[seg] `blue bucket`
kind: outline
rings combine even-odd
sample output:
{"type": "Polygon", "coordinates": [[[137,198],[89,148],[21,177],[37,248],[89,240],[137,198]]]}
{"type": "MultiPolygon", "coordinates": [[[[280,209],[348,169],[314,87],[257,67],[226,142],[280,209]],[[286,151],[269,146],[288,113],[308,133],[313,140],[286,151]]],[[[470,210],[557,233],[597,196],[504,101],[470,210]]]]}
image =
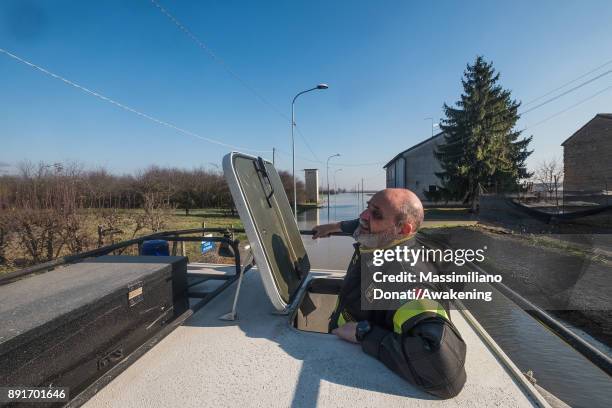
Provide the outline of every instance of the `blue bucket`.
{"type": "Polygon", "coordinates": [[[140,255],[157,256],[169,256],[169,245],[167,241],[163,240],[151,240],[143,242],[141,248],[140,255]]]}

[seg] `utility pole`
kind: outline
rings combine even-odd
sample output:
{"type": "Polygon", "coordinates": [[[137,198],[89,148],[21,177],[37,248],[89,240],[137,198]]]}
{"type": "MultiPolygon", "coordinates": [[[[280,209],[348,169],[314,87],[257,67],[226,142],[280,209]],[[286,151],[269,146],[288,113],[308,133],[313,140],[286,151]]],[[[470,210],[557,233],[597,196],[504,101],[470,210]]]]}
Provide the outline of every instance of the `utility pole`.
{"type": "Polygon", "coordinates": [[[334,198],[334,218],[337,219],[337,198],[338,192],[336,180],[336,173],[340,171],[342,171],[342,169],[336,169],[334,172],[333,178],[334,182],[334,193],[335,191],[334,198]]]}
{"type": "Polygon", "coordinates": [[[361,182],[361,195],[362,193],[361,199],[362,209],[365,208],[364,191],[364,180],[362,177],[361,182]]]}
{"type": "Polygon", "coordinates": [[[273,153],[272,162],[274,167],[275,163],[275,150],[274,146],[272,152],[273,153]]]}
{"type": "Polygon", "coordinates": [[[432,117],[429,117],[424,119],[425,120],[430,120],[431,122],[431,137],[435,136],[434,135],[434,128],[439,126],[439,124],[438,123],[434,123],[434,119],[432,117]]]}
{"type": "Polygon", "coordinates": [[[558,175],[554,175],[554,185],[555,191],[556,207],[557,213],[559,213],[559,209],[558,190],[558,183],[559,177],[558,175]]]}
{"type": "Polygon", "coordinates": [[[328,157],[326,167],[327,188],[327,221],[329,224],[330,218],[330,194],[329,175],[329,160],[332,158],[336,157],[340,157],[340,153],[338,153],[328,157]]]}

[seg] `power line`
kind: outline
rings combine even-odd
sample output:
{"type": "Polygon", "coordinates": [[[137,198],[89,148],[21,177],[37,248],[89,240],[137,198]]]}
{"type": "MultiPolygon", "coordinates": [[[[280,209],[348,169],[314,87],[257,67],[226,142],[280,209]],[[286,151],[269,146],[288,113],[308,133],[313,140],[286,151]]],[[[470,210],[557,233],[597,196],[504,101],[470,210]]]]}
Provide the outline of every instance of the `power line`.
{"type": "Polygon", "coordinates": [[[335,164],[336,166],[351,167],[362,167],[375,166],[379,166],[384,164],[387,162],[380,162],[360,163],[346,163],[336,162],[335,164]]]}
{"type": "MultiPolygon", "coordinates": [[[[334,162],[334,166],[330,165],[330,167],[337,166],[352,167],[356,167],[377,166],[386,163],[384,162],[380,162],[358,163],[346,163],[334,162]]],[[[320,160],[315,160],[309,159],[299,155],[296,155],[296,158],[309,162],[321,164],[327,164],[320,160]]],[[[282,150],[276,149],[277,152],[288,155],[291,154],[282,150]]]]}
{"type": "Polygon", "coordinates": [[[526,103],[522,104],[523,108],[563,88],[587,76],[612,63],[612,59],[606,62],[587,72],[579,76],[548,92],[526,103]]]}
{"type": "Polygon", "coordinates": [[[609,90],[612,89],[612,85],[611,85],[584,99],[558,112],[532,125],[527,127],[523,130],[531,129],[541,124],[562,114],[586,102],[591,99],[592,99],[609,90]]]}
{"type": "MultiPolygon", "coordinates": [[[[291,119],[253,87],[248,84],[248,82],[241,78],[235,71],[230,68],[228,64],[197,36],[188,28],[156,0],[150,0],[152,4],[183,32],[201,49],[204,51],[232,77],[242,84],[245,88],[276,113],[287,121],[291,122],[291,119]]],[[[316,160],[318,161],[319,159],[305,137],[296,125],[296,130],[307,148],[316,160]]]]}
{"type": "Polygon", "coordinates": [[[257,150],[228,144],[221,141],[203,136],[179,127],[171,123],[161,120],[116,101],[98,92],[89,89],[63,77],[18,56],[4,49],[0,48],[0,52],[15,60],[31,67],[41,72],[65,83],[95,97],[112,104],[122,109],[159,124],[167,127],[184,134],[190,136],[203,140],[210,143],[215,144],[233,149],[264,153],[271,152],[267,150],[257,150]]]}
{"type": "Polygon", "coordinates": [[[521,116],[532,111],[564,96],[590,83],[591,83],[600,78],[611,73],[612,73],[612,69],[605,72],[578,85],[558,95],[548,99],[541,103],[527,110],[520,113],[521,116]]]}
{"type": "Polygon", "coordinates": [[[160,11],[193,41],[203,50],[231,76],[238,81],[262,102],[268,106],[288,121],[291,119],[281,111],[273,104],[270,102],[254,88],[252,87],[228,66],[229,65],[192,32],[173,15],[155,0],[150,0],[160,11]]]}
{"type": "Polygon", "coordinates": [[[294,125],[297,131],[307,148],[316,160],[316,161],[320,161],[320,160],[313,150],[305,137],[297,126],[298,125],[294,125]]]}

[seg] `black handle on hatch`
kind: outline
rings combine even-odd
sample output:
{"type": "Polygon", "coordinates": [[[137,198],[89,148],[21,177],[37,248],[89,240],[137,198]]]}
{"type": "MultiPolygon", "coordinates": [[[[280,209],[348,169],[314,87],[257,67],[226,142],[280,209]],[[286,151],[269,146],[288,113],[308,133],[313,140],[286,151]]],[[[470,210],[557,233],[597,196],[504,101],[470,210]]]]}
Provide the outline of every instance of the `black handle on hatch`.
{"type": "Polygon", "coordinates": [[[266,199],[268,204],[271,209],[272,207],[271,199],[274,193],[274,189],[270,179],[268,173],[265,168],[265,164],[262,158],[258,157],[255,165],[256,171],[260,172],[262,175],[262,177],[266,178],[270,187],[270,191],[269,195],[266,195],[266,199]]]}

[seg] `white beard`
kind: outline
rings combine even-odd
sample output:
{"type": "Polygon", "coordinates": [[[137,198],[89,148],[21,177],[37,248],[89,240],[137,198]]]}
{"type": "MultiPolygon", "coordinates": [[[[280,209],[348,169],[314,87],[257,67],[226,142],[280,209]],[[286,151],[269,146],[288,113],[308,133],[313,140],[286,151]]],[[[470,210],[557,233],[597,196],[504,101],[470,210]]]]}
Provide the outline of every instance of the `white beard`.
{"type": "Polygon", "coordinates": [[[375,233],[369,233],[361,232],[361,228],[357,228],[353,234],[354,239],[362,245],[367,248],[385,248],[393,242],[402,238],[405,238],[405,235],[391,232],[375,233]]]}

